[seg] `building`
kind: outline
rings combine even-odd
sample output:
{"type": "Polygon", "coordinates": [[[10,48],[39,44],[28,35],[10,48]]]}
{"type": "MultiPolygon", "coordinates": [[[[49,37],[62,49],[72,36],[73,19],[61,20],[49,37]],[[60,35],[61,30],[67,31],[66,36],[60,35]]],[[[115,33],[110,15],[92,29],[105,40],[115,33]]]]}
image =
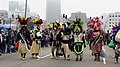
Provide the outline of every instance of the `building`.
{"type": "Polygon", "coordinates": [[[108,14],[107,23],[107,28],[105,29],[110,30],[112,30],[112,26],[116,25],[117,23],[117,26],[120,21],[120,12],[116,12],[114,13],[110,13],[108,14]]]}
{"type": "Polygon", "coordinates": [[[18,9],[18,5],[19,7],[18,1],[9,1],[9,11],[14,11],[18,9]]]}
{"type": "Polygon", "coordinates": [[[8,12],[5,10],[0,10],[0,17],[2,24],[5,24],[8,17],[8,12]]]}
{"type": "MultiPolygon", "coordinates": [[[[25,5],[24,2],[19,2],[19,1],[9,1],[9,13],[8,13],[8,17],[9,19],[7,20],[8,21],[7,24],[10,24],[11,21],[11,24],[15,24],[11,26],[14,26],[18,24],[16,23],[16,19],[18,16],[19,15],[20,17],[25,17],[25,5]],[[12,15],[14,15],[12,16],[12,15]],[[14,17],[13,16],[14,16],[14,17]]],[[[30,17],[30,10],[29,7],[27,8],[27,17],[30,17]]],[[[14,27],[13,27],[14,28],[14,27]]]]}
{"type": "MultiPolygon", "coordinates": [[[[9,11],[17,11],[15,10],[20,11],[25,11],[25,4],[23,2],[21,3],[17,1],[9,1],[9,11]]],[[[30,8],[28,6],[27,8],[28,12],[30,12],[30,8]]]]}
{"type": "MultiPolygon", "coordinates": [[[[17,27],[18,26],[18,23],[16,23],[17,20],[16,19],[18,17],[18,14],[20,17],[25,17],[25,3],[24,2],[19,2],[19,1],[9,1],[9,13],[8,13],[8,19],[6,25],[11,27],[11,28],[15,30],[17,27]],[[12,16],[12,15],[14,15],[12,16]],[[15,16],[13,17],[13,16],[15,16]]],[[[32,15],[30,14],[30,9],[29,9],[29,6],[27,7],[27,17],[30,17],[32,15]]]]}
{"type": "Polygon", "coordinates": [[[78,12],[74,13],[71,13],[71,17],[68,19],[72,20],[76,20],[76,18],[81,18],[81,19],[84,23],[84,28],[86,28],[87,22],[87,18],[86,13],[78,12]]]}
{"type": "Polygon", "coordinates": [[[52,23],[56,21],[54,20],[58,20],[56,19],[60,20],[61,14],[61,0],[47,0],[46,3],[46,22],[48,23],[52,23]]]}
{"type": "Polygon", "coordinates": [[[8,12],[5,10],[0,10],[0,18],[6,18],[7,20],[8,16],[8,12]]]}
{"type": "MultiPolygon", "coordinates": [[[[11,15],[14,14],[14,17],[17,17],[18,15],[22,17],[26,16],[25,15],[25,5],[22,1],[21,3],[17,1],[9,1],[9,16],[7,17],[11,18],[11,15]]],[[[30,11],[29,5],[27,8],[27,17],[29,15],[30,11]]]]}

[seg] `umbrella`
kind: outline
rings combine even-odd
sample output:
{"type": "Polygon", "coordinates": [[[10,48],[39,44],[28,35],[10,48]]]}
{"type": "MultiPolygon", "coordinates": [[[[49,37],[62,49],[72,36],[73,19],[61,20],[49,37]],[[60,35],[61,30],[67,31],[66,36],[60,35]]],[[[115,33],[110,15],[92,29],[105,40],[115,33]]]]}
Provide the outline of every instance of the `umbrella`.
{"type": "Polygon", "coordinates": [[[0,24],[0,29],[3,29],[5,33],[7,32],[10,27],[6,26],[7,25],[0,24]]]}

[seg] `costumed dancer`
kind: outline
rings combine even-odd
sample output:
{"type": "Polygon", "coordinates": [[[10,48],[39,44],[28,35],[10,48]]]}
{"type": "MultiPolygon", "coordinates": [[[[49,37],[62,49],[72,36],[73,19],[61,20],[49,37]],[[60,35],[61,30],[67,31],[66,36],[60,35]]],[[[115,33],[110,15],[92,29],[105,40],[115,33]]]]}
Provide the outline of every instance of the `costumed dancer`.
{"type": "Polygon", "coordinates": [[[94,61],[100,61],[101,51],[102,53],[102,47],[104,43],[103,40],[103,33],[104,33],[102,29],[101,30],[101,26],[103,23],[98,19],[100,18],[96,17],[92,19],[91,19],[88,24],[88,28],[90,25],[93,29],[93,31],[91,35],[93,37],[94,41],[92,41],[91,46],[90,46],[92,51],[92,55],[96,56],[95,57],[94,61]]]}
{"type": "Polygon", "coordinates": [[[55,53],[56,45],[55,47],[56,43],[55,45],[56,41],[56,36],[57,36],[55,31],[57,31],[53,29],[54,27],[53,28],[54,24],[49,24],[50,37],[49,44],[50,42],[49,46],[50,44],[52,56],[51,59],[55,59],[56,57],[55,58],[55,53]]]}
{"type": "Polygon", "coordinates": [[[61,41],[62,45],[61,48],[63,55],[64,53],[64,58],[66,59],[67,57],[67,60],[70,60],[70,51],[69,47],[70,37],[70,33],[71,33],[69,29],[68,30],[68,26],[66,22],[64,25],[63,23],[63,29],[61,33],[62,33],[62,43],[61,41]]]}
{"type": "Polygon", "coordinates": [[[27,53],[29,49],[28,46],[30,42],[31,38],[30,37],[30,32],[27,27],[27,24],[29,20],[29,18],[18,18],[18,22],[19,22],[21,26],[21,30],[20,28],[18,35],[17,33],[17,41],[19,44],[18,52],[21,54],[21,59],[24,61],[26,57],[26,53],[27,53]]]}
{"type": "Polygon", "coordinates": [[[40,28],[41,24],[43,23],[42,20],[43,19],[35,18],[33,22],[36,24],[36,28],[35,28],[33,33],[32,36],[32,45],[30,51],[32,55],[32,58],[36,58],[40,59],[39,54],[41,51],[41,40],[42,32],[40,28]]]}
{"type": "Polygon", "coordinates": [[[91,46],[93,40],[94,42],[93,36],[93,32],[94,30],[92,25],[88,25],[87,30],[88,39],[89,47],[90,51],[91,50],[91,46]]]}
{"type": "Polygon", "coordinates": [[[72,30],[74,39],[74,45],[73,49],[74,47],[74,52],[76,56],[76,61],[78,61],[78,59],[81,61],[82,61],[83,55],[84,44],[85,45],[83,42],[83,31],[82,26],[84,23],[84,22],[80,20],[82,19],[76,19],[76,21],[73,21],[69,26],[70,29],[72,30]],[[80,57],[80,60],[79,58],[80,57]]]}
{"type": "Polygon", "coordinates": [[[120,24],[113,26],[112,30],[113,28],[113,33],[112,37],[113,35],[113,40],[115,53],[115,60],[116,58],[115,63],[119,63],[119,59],[118,61],[119,58],[118,58],[120,55],[120,37],[119,39],[120,31],[120,24]]]}
{"type": "Polygon", "coordinates": [[[61,46],[61,38],[62,40],[61,35],[61,31],[60,24],[57,22],[56,21],[53,25],[53,30],[51,30],[51,38],[50,38],[52,43],[51,46],[51,51],[52,55],[51,59],[55,59],[59,57],[59,50],[61,46]],[[56,53],[56,57],[55,55],[56,53]]]}

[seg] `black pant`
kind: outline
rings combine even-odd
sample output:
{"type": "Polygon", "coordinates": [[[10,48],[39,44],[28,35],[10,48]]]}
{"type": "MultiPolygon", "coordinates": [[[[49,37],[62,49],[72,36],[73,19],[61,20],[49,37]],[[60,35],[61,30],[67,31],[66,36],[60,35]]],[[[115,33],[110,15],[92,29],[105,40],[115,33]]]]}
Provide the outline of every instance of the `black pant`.
{"type": "Polygon", "coordinates": [[[1,43],[0,46],[0,52],[3,53],[5,52],[5,47],[7,46],[3,43],[1,43]]]}

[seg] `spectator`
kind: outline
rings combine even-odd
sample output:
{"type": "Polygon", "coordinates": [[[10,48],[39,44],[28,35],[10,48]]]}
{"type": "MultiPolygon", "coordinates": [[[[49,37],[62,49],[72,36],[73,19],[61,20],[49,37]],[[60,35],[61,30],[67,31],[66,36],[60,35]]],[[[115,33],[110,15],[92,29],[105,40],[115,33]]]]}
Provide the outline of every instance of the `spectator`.
{"type": "Polygon", "coordinates": [[[0,53],[5,53],[5,47],[6,47],[5,43],[4,39],[5,41],[4,36],[4,32],[1,28],[0,31],[0,53]]]}
{"type": "Polygon", "coordinates": [[[15,34],[11,28],[8,29],[8,30],[7,43],[7,53],[14,52],[15,52],[15,50],[14,46],[15,46],[14,42],[15,38],[15,34]]]}
{"type": "Polygon", "coordinates": [[[45,45],[45,31],[43,29],[42,34],[42,38],[41,43],[42,41],[41,46],[42,47],[46,46],[45,45]]]}
{"type": "Polygon", "coordinates": [[[110,36],[109,29],[105,35],[105,39],[107,46],[109,44],[111,39],[110,40],[110,36]]]}

